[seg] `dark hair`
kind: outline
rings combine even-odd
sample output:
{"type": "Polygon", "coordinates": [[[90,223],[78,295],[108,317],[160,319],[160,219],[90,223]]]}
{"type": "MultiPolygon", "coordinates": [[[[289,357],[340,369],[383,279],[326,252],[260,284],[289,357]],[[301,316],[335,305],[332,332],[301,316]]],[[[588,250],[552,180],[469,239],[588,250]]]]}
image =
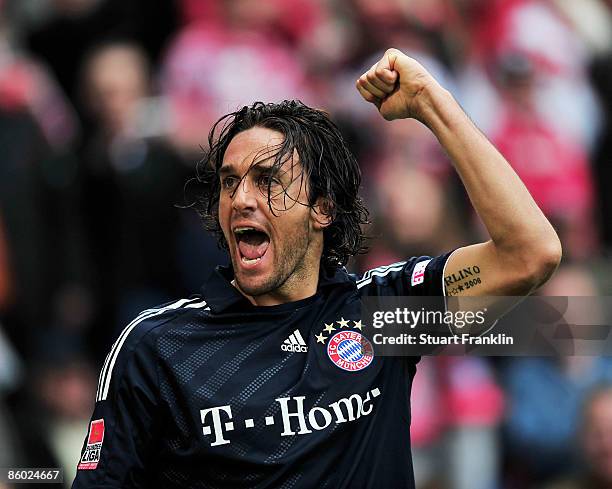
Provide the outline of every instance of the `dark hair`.
{"type": "MultiPolygon", "coordinates": [[[[219,170],[223,162],[225,152],[230,142],[238,133],[257,126],[274,130],[283,134],[285,140],[277,146],[278,150],[273,156],[274,160],[273,166],[279,168],[297,152],[303,171],[297,178],[305,176],[308,180],[308,206],[312,207],[319,197],[323,197],[322,213],[332,218],[332,223],[324,229],[324,245],[321,262],[324,267],[329,269],[345,265],[351,256],[365,252],[364,235],[361,226],[368,223],[368,212],[358,194],[361,181],[361,171],[354,157],[349,150],[338,129],[325,112],[311,108],[299,101],[284,101],[280,103],[268,103],[258,102],[222,117],[213,125],[208,137],[208,148],[196,169],[197,179],[203,186],[203,190],[197,196],[193,206],[202,219],[206,228],[217,236],[220,246],[227,247],[218,219],[218,208],[220,189],[219,170]]],[[[268,204],[273,213],[270,192],[270,185],[268,185],[268,204]]]]}

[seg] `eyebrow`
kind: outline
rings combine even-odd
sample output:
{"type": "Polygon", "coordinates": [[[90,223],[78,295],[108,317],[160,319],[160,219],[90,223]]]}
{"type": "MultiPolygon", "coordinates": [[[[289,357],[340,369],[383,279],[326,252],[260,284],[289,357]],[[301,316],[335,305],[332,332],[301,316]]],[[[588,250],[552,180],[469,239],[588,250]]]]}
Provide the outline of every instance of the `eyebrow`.
{"type": "Polygon", "coordinates": [[[234,167],[230,164],[226,165],[224,165],[220,167],[219,172],[218,172],[220,176],[229,175],[227,174],[235,173],[234,167]]]}
{"type": "MultiPolygon", "coordinates": [[[[260,174],[268,172],[275,175],[279,172],[279,168],[272,164],[267,165],[262,162],[252,165],[247,172],[248,173],[252,172],[256,174],[260,174]]],[[[230,163],[222,166],[219,170],[219,176],[224,176],[237,173],[234,166],[230,163]]]]}

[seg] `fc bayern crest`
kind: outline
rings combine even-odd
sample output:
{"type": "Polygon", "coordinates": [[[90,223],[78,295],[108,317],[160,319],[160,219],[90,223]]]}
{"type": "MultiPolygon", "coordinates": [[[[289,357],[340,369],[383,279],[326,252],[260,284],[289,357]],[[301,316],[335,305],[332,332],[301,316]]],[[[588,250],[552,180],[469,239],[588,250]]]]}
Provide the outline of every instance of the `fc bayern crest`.
{"type": "Polygon", "coordinates": [[[351,371],[357,371],[362,370],[370,365],[374,358],[373,347],[369,340],[360,333],[354,331],[347,330],[339,332],[332,336],[327,345],[327,352],[330,359],[335,365],[344,370],[351,371]]]}

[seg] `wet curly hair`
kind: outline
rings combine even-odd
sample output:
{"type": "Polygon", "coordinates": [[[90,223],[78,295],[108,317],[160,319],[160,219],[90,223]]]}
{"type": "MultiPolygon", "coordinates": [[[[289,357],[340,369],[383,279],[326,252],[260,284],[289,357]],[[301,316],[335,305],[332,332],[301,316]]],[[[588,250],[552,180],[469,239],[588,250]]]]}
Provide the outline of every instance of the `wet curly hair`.
{"type": "MultiPolygon", "coordinates": [[[[308,186],[307,203],[293,202],[311,207],[322,197],[322,213],[331,218],[331,224],[324,229],[324,246],[321,259],[322,265],[328,270],[345,265],[350,257],[366,251],[365,238],[361,225],[368,224],[368,211],[358,193],[361,182],[361,173],[358,163],[348,148],[338,128],[324,111],[311,108],[299,101],[292,100],[278,103],[257,102],[221,117],[213,126],[208,136],[208,145],[203,158],[197,163],[196,174],[199,190],[192,205],[203,221],[205,228],[216,236],[221,247],[227,249],[227,244],[219,223],[218,208],[221,187],[219,173],[227,146],[238,133],[257,126],[278,131],[284,136],[283,141],[272,149],[272,153],[265,159],[273,159],[272,168],[277,170],[297,152],[302,171],[292,179],[307,178],[308,186]]],[[[279,209],[273,209],[269,183],[268,186],[268,205],[275,214],[279,209]]]]}

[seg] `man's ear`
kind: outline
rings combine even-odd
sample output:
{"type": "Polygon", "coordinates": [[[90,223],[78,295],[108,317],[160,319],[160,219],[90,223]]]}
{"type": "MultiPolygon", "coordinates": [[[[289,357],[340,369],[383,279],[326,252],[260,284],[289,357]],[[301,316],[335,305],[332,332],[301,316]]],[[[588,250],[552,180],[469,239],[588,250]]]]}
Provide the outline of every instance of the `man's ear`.
{"type": "Polygon", "coordinates": [[[310,212],[313,229],[322,230],[328,226],[333,222],[333,205],[330,200],[324,197],[318,197],[315,203],[311,208],[310,212]]]}

